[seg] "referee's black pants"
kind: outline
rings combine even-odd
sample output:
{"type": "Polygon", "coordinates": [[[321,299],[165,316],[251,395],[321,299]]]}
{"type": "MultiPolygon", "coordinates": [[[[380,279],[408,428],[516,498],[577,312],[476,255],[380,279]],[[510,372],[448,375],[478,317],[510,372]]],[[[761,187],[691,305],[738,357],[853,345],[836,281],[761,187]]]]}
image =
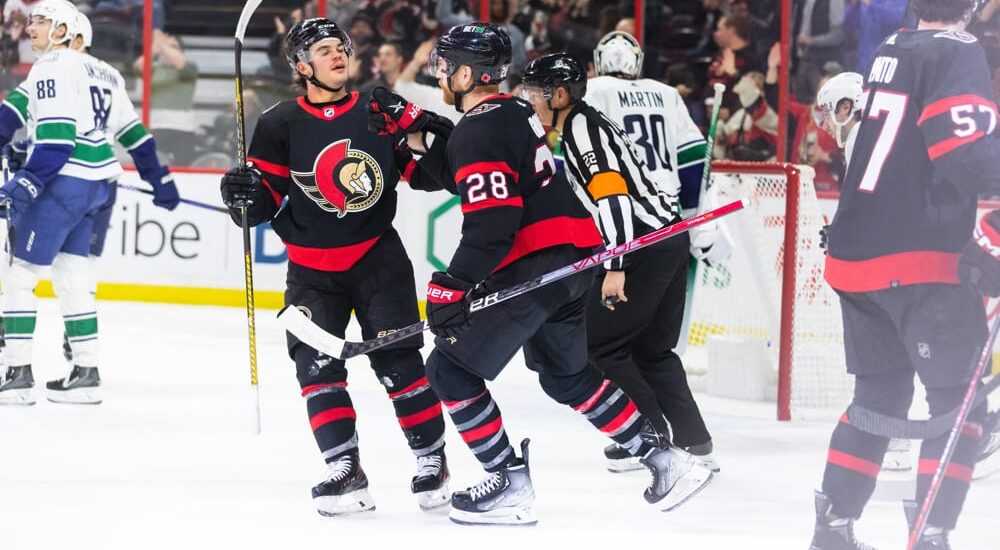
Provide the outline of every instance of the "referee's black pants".
{"type": "Polygon", "coordinates": [[[629,301],[617,304],[613,312],[600,304],[604,270],[599,270],[587,303],[587,319],[589,359],[632,398],[640,412],[652,421],[661,434],[671,433],[674,446],[685,447],[702,444],[712,440],[698,407],[691,393],[680,357],[674,351],[680,335],[686,294],[689,236],[685,233],[653,246],[630,254],[626,270],[625,293],[629,301]]]}

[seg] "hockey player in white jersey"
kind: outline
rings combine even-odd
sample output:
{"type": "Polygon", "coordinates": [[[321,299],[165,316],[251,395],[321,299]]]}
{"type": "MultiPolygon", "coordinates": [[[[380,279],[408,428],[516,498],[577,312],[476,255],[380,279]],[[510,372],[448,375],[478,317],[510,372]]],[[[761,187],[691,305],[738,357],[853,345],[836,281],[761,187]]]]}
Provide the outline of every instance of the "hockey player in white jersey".
{"type": "Polygon", "coordinates": [[[31,145],[25,164],[0,189],[0,201],[7,201],[15,234],[13,245],[13,261],[2,266],[6,372],[0,385],[0,402],[33,404],[32,342],[36,319],[36,298],[33,292],[44,269],[49,266],[75,361],[68,376],[47,383],[48,399],[54,402],[100,404],[100,380],[97,368],[97,320],[92,265],[88,259],[94,214],[107,199],[106,180],[118,177],[121,170],[102,131],[110,114],[111,81],[91,58],[68,48],[76,33],[77,9],[67,0],[44,0],[35,6],[27,31],[33,48],[40,56],[19,89],[27,99],[26,122],[31,145]]]}

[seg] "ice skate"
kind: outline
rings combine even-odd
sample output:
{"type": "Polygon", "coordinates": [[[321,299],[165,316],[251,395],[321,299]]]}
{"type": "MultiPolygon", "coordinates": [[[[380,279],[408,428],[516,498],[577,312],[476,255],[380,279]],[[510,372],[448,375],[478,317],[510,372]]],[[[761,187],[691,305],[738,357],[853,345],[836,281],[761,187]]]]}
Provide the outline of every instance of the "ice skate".
{"type": "Polygon", "coordinates": [[[7,367],[2,377],[0,377],[0,405],[34,405],[36,402],[33,392],[34,382],[30,364],[29,366],[11,367],[7,367]]]}
{"type": "Polygon", "coordinates": [[[417,496],[419,507],[424,510],[429,510],[443,506],[449,503],[450,495],[448,488],[449,473],[445,454],[443,448],[417,458],[417,472],[411,482],[411,492],[417,496]]]}
{"type": "Polygon", "coordinates": [[[314,487],[312,491],[312,497],[319,513],[324,516],[336,516],[356,513],[375,509],[374,502],[368,492],[368,480],[360,465],[357,454],[348,454],[340,457],[333,462],[328,464],[328,478],[314,487]]]}
{"type": "Polygon", "coordinates": [[[816,522],[814,536],[808,550],[876,550],[872,547],[860,542],[855,539],[853,528],[855,519],[851,518],[839,518],[831,513],[832,504],[827,496],[816,490],[815,498],[816,522]]]}
{"type": "Polygon", "coordinates": [[[47,396],[48,400],[55,403],[80,404],[100,404],[102,401],[100,389],[100,378],[97,367],[84,367],[74,366],[69,374],[64,378],[46,382],[47,396]]]}
{"type": "Polygon", "coordinates": [[[452,495],[450,517],[453,522],[465,525],[534,525],[538,521],[532,509],[534,493],[530,477],[528,458],[528,447],[529,439],[524,439],[521,444],[522,457],[513,459],[501,470],[490,473],[476,485],[452,495]]]}

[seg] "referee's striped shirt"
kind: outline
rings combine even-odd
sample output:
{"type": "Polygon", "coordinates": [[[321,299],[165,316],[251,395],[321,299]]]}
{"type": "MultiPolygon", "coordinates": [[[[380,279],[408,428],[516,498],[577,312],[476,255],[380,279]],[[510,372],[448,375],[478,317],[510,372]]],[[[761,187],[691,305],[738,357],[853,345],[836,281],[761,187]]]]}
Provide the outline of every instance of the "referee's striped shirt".
{"type": "MultiPolygon", "coordinates": [[[[597,209],[596,217],[607,247],[611,248],[636,238],[636,220],[654,231],[680,219],[680,207],[678,197],[657,186],[648,176],[648,171],[624,131],[602,113],[582,101],[573,107],[563,126],[562,143],[567,176],[586,197],[597,209]]],[[[623,270],[625,256],[605,262],[607,270],[623,270]]]]}

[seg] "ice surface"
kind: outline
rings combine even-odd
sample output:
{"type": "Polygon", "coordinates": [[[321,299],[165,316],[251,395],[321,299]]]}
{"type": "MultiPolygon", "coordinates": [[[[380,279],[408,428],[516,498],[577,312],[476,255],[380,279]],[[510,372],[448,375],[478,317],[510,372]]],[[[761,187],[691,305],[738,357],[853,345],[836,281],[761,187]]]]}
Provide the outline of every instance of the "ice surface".
{"type": "MultiPolygon", "coordinates": [[[[736,402],[699,395],[723,471],[703,493],[673,513],[650,511],[640,496],[648,477],[646,473],[612,474],[604,470],[602,449],[606,442],[581,416],[548,400],[518,358],[491,387],[512,438],[530,437],[539,526],[532,528],[469,528],[450,524],[445,514],[421,513],[407,487],[415,465],[392,414],[391,406],[364,359],[351,361],[350,389],[357,409],[362,458],[378,510],[354,517],[322,518],[313,509],[308,492],[325,471],[308,426],[305,410],[273,311],[258,311],[257,324],[264,433],[251,435],[251,399],[244,310],[238,309],[101,302],[99,306],[104,404],[90,407],[51,404],[36,387],[39,404],[30,408],[0,407],[0,550],[67,548],[100,549],[224,549],[500,548],[531,549],[563,544],[567,548],[638,548],[763,550],[807,548],[813,527],[812,491],[819,483],[832,423],[776,423],[773,404],[736,402]]],[[[1000,476],[974,483],[952,546],[958,550],[997,549],[1000,476]]],[[[64,375],[67,368],[60,354],[61,326],[55,301],[41,301],[34,366],[36,383],[64,375]]],[[[882,550],[903,549],[906,527],[899,503],[872,502],[858,526],[858,537],[882,550]]],[[[448,423],[448,444],[453,490],[478,481],[482,472],[448,423]]]]}

